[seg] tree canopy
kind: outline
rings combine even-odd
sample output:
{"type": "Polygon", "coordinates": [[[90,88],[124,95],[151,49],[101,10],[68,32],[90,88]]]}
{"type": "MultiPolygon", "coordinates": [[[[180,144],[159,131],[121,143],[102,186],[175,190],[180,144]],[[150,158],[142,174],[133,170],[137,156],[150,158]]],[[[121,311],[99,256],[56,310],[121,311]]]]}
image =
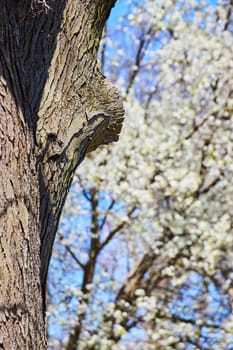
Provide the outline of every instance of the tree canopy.
{"type": "Polygon", "coordinates": [[[119,5],[129,4],[130,11],[119,18],[117,28],[125,34],[118,36],[109,22],[100,54],[100,59],[106,71],[119,86],[125,99],[126,119],[119,143],[102,148],[89,157],[76,173],[58,232],[50,274],[49,287],[51,302],[49,317],[51,324],[49,328],[51,349],[115,350],[132,349],[144,350],[157,349],[233,349],[233,342],[231,305],[233,295],[232,266],[233,148],[233,62],[232,58],[233,36],[233,4],[229,1],[209,2],[148,0],[143,3],[133,0],[125,2],[120,0],[119,5]]]}

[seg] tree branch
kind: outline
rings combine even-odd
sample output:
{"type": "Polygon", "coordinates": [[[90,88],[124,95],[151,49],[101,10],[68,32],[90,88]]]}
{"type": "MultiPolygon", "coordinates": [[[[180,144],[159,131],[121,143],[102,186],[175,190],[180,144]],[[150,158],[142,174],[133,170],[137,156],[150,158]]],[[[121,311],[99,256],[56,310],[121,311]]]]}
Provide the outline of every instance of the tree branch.
{"type": "Polygon", "coordinates": [[[134,66],[138,68],[133,70],[132,70],[130,74],[128,85],[126,91],[126,96],[127,96],[130,90],[133,85],[137,75],[139,73],[139,69],[145,53],[145,51],[149,44],[151,40],[151,35],[152,35],[154,26],[151,26],[147,31],[146,33],[143,33],[138,46],[135,59],[134,66]],[[150,37],[149,39],[145,39],[149,36],[150,37]]]}
{"type": "Polygon", "coordinates": [[[80,262],[80,261],[72,251],[70,247],[69,246],[65,246],[65,248],[67,251],[72,257],[77,264],[84,270],[85,266],[85,265],[80,262]]]}
{"type": "Polygon", "coordinates": [[[100,225],[99,226],[99,230],[102,230],[105,224],[109,213],[113,207],[115,203],[115,201],[113,198],[109,206],[106,211],[103,219],[100,225]]]}
{"type": "MultiPolygon", "coordinates": [[[[122,221],[118,226],[109,233],[105,240],[101,243],[100,242],[99,250],[102,250],[112,239],[115,235],[117,233],[126,225],[127,221],[122,221]]],[[[131,208],[129,212],[127,214],[128,217],[131,217],[134,212],[135,212],[136,208],[137,207],[132,207],[134,208],[131,208]]]]}
{"type": "Polygon", "coordinates": [[[41,250],[42,276],[43,283],[45,283],[49,261],[55,234],[62,208],[76,168],[84,158],[87,153],[96,149],[99,145],[106,144],[118,140],[123,120],[123,105],[118,92],[101,72],[97,65],[97,54],[99,42],[106,19],[115,1],[97,0],[79,1],[68,0],[65,5],[62,22],[56,39],[57,43],[49,68],[38,115],[36,138],[37,144],[38,171],[40,175],[41,209],[41,222],[43,222],[41,237],[42,246],[41,250]]]}

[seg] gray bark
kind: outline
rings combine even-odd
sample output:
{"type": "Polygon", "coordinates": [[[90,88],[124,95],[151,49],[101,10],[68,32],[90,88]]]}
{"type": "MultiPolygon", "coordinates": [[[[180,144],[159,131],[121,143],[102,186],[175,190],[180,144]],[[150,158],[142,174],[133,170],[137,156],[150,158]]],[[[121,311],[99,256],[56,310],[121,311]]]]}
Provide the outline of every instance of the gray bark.
{"type": "Polygon", "coordinates": [[[117,140],[123,118],[123,107],[117,91],[99,70],[96,59],[100,37],[106,20],[116,0],[86,0],[26,1],[2,0],[0,18],[0,182],[0,348],[5,350],[14,349],[46,349],[46,340],[44,335],[43,304],[45,310],[45,295],[47,272],[56,230],[63,205],[75,170],[87,153],[104,144],[117,140]]]}

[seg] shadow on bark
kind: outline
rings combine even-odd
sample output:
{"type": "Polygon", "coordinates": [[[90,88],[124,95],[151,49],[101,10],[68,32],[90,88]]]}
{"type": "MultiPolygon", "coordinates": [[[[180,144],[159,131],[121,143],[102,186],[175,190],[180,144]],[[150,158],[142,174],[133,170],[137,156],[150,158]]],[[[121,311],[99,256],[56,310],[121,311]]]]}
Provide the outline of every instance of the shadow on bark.
{"type": "Polygon", "coordinates": [[[24,119],[25,123],[29,126],[29,130],[35,135],[37,117],[44,86],[48,75],[48,71],[55,48],[57,35],[61,28],[62,16],[65,4],[65,0],[59,1],[40,1],[36,0],[18,1],[12,0],[1,3],[0,20],[0,76],[2,75],[6,90],[6,92],[10,93],[18,110],[20,110],[24,119]]]}

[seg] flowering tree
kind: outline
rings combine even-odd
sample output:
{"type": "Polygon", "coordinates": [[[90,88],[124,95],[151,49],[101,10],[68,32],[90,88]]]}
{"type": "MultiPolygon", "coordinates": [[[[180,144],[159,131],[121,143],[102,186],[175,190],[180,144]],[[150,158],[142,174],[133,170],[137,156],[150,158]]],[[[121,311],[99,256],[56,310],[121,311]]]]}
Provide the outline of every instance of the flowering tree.
{"type": "Polygon", "coordinates": [[[233,349],[231,305],[233,293],[232,249],[233,245],[232,229],[233,185],[233,132],[232,117],[233,113],[232,4],[226,1],[213,4],[191,1],[147,1],[143,5],[133,1],[134,11],[120,19],[119,25],[125,34],[121,48],[115,45],[110,31],[103,46],[108,48],[108,56],[101,55],[106,70],[116,77],[124,95],[127,116],[120,143],[100,149],[94,157],[90,156],[76,174],[58,233],[50,275],[50,293],[51,349],[111,349],[116,350],[131,349],[233,349]],[[130,53],[125,53],[126,43],[130,53]]]}

